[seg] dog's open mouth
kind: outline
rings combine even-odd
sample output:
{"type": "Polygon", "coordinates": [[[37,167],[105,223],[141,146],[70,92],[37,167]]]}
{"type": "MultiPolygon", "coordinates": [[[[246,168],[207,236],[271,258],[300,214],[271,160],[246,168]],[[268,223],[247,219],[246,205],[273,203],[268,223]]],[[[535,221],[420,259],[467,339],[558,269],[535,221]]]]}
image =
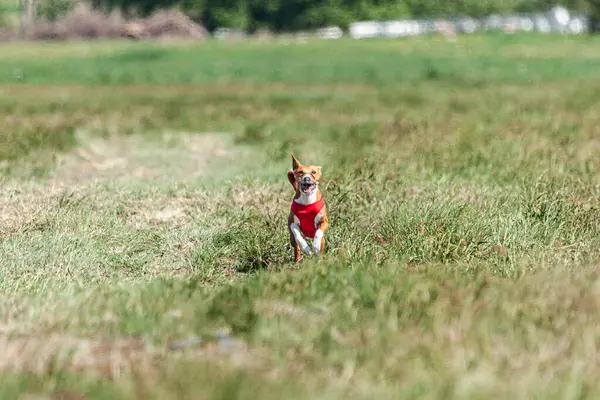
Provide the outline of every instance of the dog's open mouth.
{"type": "Polygon", "coordinates": [[[305,193],[311,193],[315,188],[316,190],[316,183],[312,182],[301,182],[300,185],[300,190],[305,193]]]}

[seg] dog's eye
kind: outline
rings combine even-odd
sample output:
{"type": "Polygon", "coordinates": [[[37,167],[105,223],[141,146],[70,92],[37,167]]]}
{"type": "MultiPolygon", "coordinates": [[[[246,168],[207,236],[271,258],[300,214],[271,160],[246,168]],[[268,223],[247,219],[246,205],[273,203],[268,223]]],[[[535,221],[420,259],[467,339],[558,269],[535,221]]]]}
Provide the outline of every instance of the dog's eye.
{"type": "Polygon", "coordinates": [[[313,174],[311,175],[316,175],[317,172],[315,171],[310,172],[313,174]]]}

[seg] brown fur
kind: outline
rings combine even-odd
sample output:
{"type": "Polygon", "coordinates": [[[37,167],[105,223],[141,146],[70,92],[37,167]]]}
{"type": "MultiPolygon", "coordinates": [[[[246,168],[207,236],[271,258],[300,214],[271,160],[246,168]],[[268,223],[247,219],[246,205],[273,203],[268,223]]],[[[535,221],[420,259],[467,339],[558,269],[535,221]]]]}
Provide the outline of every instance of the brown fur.
{"type": "MultiPolygon", "coordinates": [[[[294,200],[301,196],[300,195],[298,180],[305,174],[314,172],[313,177],[318,183],[321,176],[321,166],[302,165],[291,153],[292,161],[292,169],[287,171],[287,175],[288,179],[295,191],[294,200]]],[[[297,262],[301,260],[301,250],[295,239],[290,227],[294,222],[294,216],[291,210],[288,219],[288,229],[290,236],[290,242],[294,252],[294,261],[297,262]]],[[[327,231],[329,223],[328,222],[326,205],[324,206],[321,212],[322,218],[317,227],[324,233],[327,231]]],[[[317,201],[324,197],[317,186],[317,194],[316,192],[317,201]]],[[[323,252],[325,244],[325,240],[323,235],[320,247],[320,252],[323,252]]]]}

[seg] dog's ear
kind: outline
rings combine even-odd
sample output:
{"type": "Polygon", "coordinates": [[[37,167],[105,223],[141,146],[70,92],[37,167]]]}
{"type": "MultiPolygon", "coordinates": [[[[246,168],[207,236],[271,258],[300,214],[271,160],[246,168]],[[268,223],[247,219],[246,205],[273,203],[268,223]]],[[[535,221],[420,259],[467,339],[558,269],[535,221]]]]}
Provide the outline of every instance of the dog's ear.
{"type": "Polygon", "coordinates": [[[301,164],[295,157],[292,152],[291,156],[292,158],[292,170],[296,170],[301,164]]]}
{"type": "Polygon", "coordinates": [[[288,170],[287,175],[288,179],[292,185],[295,190],[297,189],[297,183],[294,175],[294,171],[290,170],[288,170]]]}

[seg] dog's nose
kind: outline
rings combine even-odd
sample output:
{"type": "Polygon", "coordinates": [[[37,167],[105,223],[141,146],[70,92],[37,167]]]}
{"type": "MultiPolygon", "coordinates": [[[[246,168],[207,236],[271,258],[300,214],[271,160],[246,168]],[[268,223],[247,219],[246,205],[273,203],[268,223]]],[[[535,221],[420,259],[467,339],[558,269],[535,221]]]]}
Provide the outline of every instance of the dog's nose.
{"type": "Polygon", "coordinates": [[[303,179],[303,181],[308,182],[310,182],[310,177],[308,176],[304,176],[303,179]]]}

